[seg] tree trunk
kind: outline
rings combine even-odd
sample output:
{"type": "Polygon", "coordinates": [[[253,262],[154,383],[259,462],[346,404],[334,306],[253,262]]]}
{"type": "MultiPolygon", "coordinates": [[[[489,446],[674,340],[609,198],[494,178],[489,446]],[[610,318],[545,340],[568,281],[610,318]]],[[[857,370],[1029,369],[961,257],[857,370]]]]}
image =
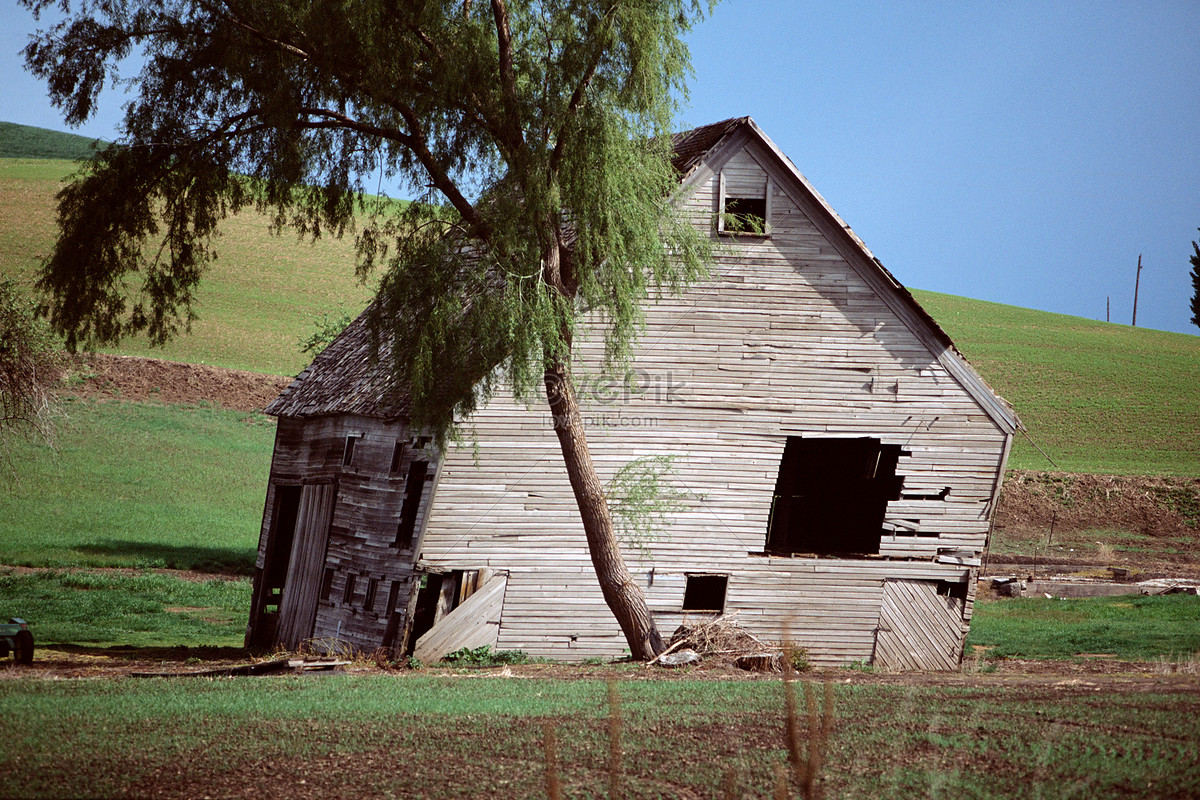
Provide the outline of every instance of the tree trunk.
{"type": "Polygon", "coordinates": [[[664,644],[651,616],[643,594],[626,567],[619,547],[604,490],[591,459],[575,390],[568,369],[560,363],[545,371],[545,383],[553,422],[583,524],[594,569],[607,604],[616,618],[628,642],[632,657],[641,660],[650,660],[664,649],[664,644]]]}

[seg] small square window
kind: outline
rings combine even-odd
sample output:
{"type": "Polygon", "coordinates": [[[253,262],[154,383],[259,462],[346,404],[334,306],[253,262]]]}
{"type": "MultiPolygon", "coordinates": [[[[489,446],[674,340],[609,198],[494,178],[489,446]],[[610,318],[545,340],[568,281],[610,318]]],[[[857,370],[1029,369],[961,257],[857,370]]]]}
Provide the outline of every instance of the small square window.
{"type": "Polygon", "coordinates": [[[763,235],[766,231],[766,198],[754,198],[734,197],[725,199],[723,215],[724,232],[736,234],[741,233],[763,235]]]}
{"type": "Polygon", "coordinates": [[[687,575],[682,608],[685,611],[701,611],[723,613],[728,579],[728,575],[694,575],[687,575]]]}
{"type": "Polygon", "coordinates": [[[730,179],[727,186],[726,174],[723,170],[719,175],[717,229],[719,235],[752,238],[769,238],[771,231],[771,198],[773,190],[773,180],[769,174],[759,183],[730,179]]]}

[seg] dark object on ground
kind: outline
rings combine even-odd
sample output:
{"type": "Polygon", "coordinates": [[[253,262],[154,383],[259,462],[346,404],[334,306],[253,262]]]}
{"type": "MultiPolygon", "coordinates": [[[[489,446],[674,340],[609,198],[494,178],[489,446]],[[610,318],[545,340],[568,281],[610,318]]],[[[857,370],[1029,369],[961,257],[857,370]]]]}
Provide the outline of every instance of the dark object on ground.
{"type": "Polygon", "coordinates": [[[351,662],[327,659],[317,660],[295,659],[286,657],[267,661],[231,667],[211,669],[176,671],[166,670],[149,672],[140,671],[130,673],[131,677],[225,677],[272,674],[290,671],[302,672],[337,669],[351,662]]]}
{"type": "Polygon", "coordinates": [[[15,662],[21,664],[32,664],[34,645],[32,633],[28,630],[28,623],[23,619],[14,617],[9,619],[7,624],[0,625],[0,657],[12,654],[15,662]]]}

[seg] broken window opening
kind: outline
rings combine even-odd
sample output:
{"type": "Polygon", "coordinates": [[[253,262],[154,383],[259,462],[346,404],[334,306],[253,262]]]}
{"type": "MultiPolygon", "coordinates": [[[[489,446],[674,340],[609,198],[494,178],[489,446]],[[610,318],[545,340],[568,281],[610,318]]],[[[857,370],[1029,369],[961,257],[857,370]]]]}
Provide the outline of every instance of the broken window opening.
{"type": "Polygon", "coordinates": [[[720,235],[767,238],[770,234],[771,198],[773,183],[768,174],[763,182],[740,180],[730,177],[728,188],[726,172],[722,171],[719,177],[719,198],[717,230],[720,235]]]}
{"type": "Polygon", "coordinates": [[[343,604],[349,604],[352,602],[355,592],[357,575],[352,573],[347,575],[342,600],[343,604]]]}
{"type": "Polygon", "coordinates": [[[422,461],[414,461],[410,467],[406,483],[405,494],[395,540],[393,546],[404,548],[411,547],[413,540],[418,512],[428,469],[428,462],[422,461]]]}
{"type": "Polygon", "coordinates": [[[884,445],[876,438],[835,439],[788,437],[781,461],[768,527],[766,550],[769,554],[862,555],[878,554],[888,501],[899,499],[904,479],[895,475],[901,451],[900,445],[884,445]]]}
{"type": "Polygon", "coordinates": [[[908,500],[945,500],[951,492],[951,487],[947,486],[939,490],[915,490],[902,492],[901,498],[908,500]]]}
{"type": "Polygon", "coordinates": [[[764,235],[766,231],[766,198],[741,198],[726,198],[723,209],[723,232],[730,234],[745,234],[764,235]]]}
{"type": "Polygon", "coordinates": [[[687,575],[682,607],[683,611],[701,611],[717,613],[723,613],[728,580],[728,575],[696,574],[687,575]]]}
{"type": "Polygon", "coordinates": [[[331,595],[333,579],[336,571],[334,567],[326,567],[323,574],[320,592],[320,600],[325,601],[329,601],[331,595]]]}
{"type": "Polygon", "coordinates": [[[389,469],[389,473],[393,475],[398,474],[401,470],[406,447],[406,443],[402,441],[396,441],[394,447],[389,469]]]}
{"type": "Polygon", "coordinates": [[[373,613],[375,604],[378,587],[378,578],[369,578],[367,587],[363,602],[363,610],[369,613],[373,613]]]}
{"type": "Polygon", "coordinates": [[[345,467],[351,466],[356,442],[361,437],[357,435],[347,435],[345,441],[342,464],[345,467]]]}
{"type": "Polygon", "coordinates": [[[964,581],[960,582],[938,581],[937,588],[937,594],[946,597],[963,601],[967,600],[968,583],[964,581]]]}

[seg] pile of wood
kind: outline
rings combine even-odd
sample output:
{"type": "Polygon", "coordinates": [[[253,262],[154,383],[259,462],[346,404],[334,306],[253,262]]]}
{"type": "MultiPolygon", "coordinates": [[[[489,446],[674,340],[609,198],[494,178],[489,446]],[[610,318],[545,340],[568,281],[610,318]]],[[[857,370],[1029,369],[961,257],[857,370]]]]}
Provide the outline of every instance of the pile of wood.
{"type": "Polygon", "coordinates": [[[781,656],[780,650],[763,642],[735,623],[729,615],[695,623],[686,623],[678,627],[672,635],[667,648],[649,664],[670,664],[672,654],[691,650],[704,660],[731,664],[740,668],[761,671],[776,671],[780,670],[781,656]]]}

